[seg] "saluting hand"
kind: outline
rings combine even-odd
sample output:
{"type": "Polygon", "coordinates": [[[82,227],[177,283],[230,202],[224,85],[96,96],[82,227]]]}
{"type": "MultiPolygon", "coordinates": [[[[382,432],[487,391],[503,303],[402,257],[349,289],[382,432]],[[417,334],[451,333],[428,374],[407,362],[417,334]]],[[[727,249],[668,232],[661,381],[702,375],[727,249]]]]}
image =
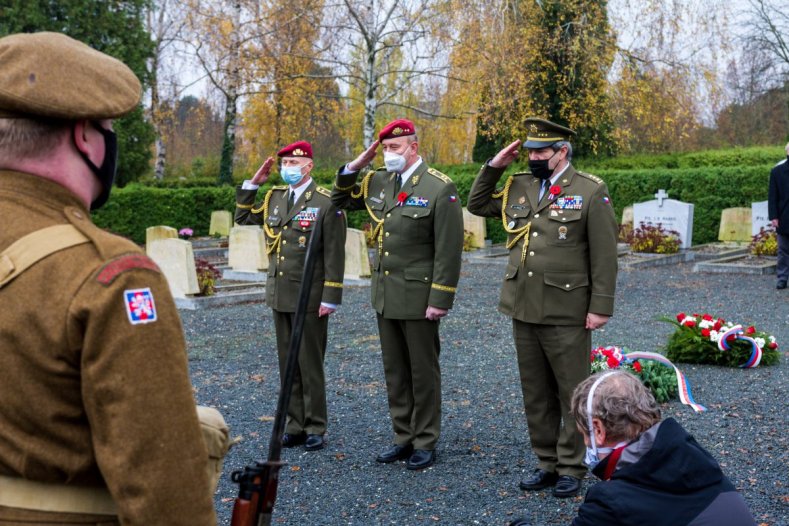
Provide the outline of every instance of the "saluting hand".
{"type": "Polygon", "coordinates": [[[275,162],[272,157],[268,157],[265,161],[257,171],[254,176],[250,182],[256,185],[262,185],[266,183],[270,174],[271,168],[275,162]]]}
{"type": "Polygon", "coordinates": [[[347,169],[353,172],[356,172],[369,165],[372,161],[375,158],[380,141],[376,140],[360,155],[354,160],[347,164],[347,169]]]}
{"type": "Polygon", "coordinates": [[[496,168],[504,168],[506,167],[518,158],[521,144],[521,140],[516,140],[496,154],[496,156],[489,162],[489,166],[496,168]]]}

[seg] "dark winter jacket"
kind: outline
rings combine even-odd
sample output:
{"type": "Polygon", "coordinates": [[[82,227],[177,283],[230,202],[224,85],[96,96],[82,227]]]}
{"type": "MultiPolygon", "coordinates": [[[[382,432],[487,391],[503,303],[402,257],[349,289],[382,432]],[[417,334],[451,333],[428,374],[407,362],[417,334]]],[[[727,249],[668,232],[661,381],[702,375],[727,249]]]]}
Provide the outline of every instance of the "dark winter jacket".
{"type": "MultiPolygon", "coordinates": [[[[754,526],[755,522],[744,500],[721,470],[714,458],[705,450],[671,417],[648,430],[625,448],[610,479],[598,483],[590,488],[572,526],[634,525],[646,526],[754,526]]],[[[612,456],[608,456],[592,470],[595,475],[602,478],[612,456]]]]}
{"type": "Polygon", "coordinates": [[[789,235],[789,161],[785,159],[772,168],[770,178],[768,198],[768,216],[769,220],[778,219],[779,221],[777,232],[783,235],[789,235]]]}

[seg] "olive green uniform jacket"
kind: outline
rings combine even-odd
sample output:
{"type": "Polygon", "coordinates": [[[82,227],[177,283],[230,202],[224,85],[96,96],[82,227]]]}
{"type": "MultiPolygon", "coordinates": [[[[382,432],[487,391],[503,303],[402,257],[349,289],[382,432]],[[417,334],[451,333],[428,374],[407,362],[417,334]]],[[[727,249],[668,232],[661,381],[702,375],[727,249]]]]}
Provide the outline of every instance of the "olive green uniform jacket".
{"type": "Polygon", "coordinates": [[[288,212],[288,186],[276,186],[269,190],[260,206],[255,206],[256,190],[244,190],[239,187],[236,192],[237,206],[234,220],[239,224],[264,225],[269,263],[266,291],[268,305],[273,309],[282,312],[295,312],[304,267],[307,245],[318,216],[322,217],[322,241],[318,248],[313,281],[308,304],[308,312],[317,312],[321,302],[336,304],[341,304],[345,258],[346,223],[345,214],[331,203],[329,191],[319,186],[313,180],[288,212]]]}
{"type": "Polygon", "coordinates": [[[464,234],[461,204],[455,184],[446,176],[421,162],[400,190],[395,191],[396,175],[383,169],[368,172],[360,183],[356,183],[358,172],[343,174],[341,168],[331,195],[333,203],[338,207],[351,210],[366,209],[372,220],[379,253],[374,265],[371,287],[373,307],[383,318],[409,320],[424,319],[427,305],[445,309],[452,307],[459,278],[464,234]]]}
{"type": "Polygon", "coordinates": [[[576,171],[571,164],[555,183],[561,191],[550,200],[547,196],[538,204],[540,181],[529,174],[516,174],[508,179],[503,189],[496,191],[496,185],[504,171],[485,164],[474,182],[469,195],[468,210],[473,214],[486,217],[500,217],[508,233],[509,259],[501,292],[499,310],[512,318],[529,323],[552,325],[584,325],[587,312],[609,316],[613,314],[617,267],[617,243],[618,227],[606,185],[598,177],[576,171]]]}
{"type": "MultiPolygon", "coordinates": [[[[0,252],[25,235],[49,226],[72,224],[91,241],[48,255],[0,289],[0,422],[0,474],[42,482],[80,486],[108,487],[118,507],[121,525],[205,525],[216,524],[206,465],[207,451],[202,437],[191,387],[181,323],[164,276],[134,243],[96,228],[82,202],[67,189],[37,176],[0,170],[0,252]],[[155,321],[134,324],[123,292],[148,288],[155,304],[155,321]]],[[[24,512],[1,508],[0,518],[45,522],[44,515],[59,523],[54,513],[24,512]]]]}

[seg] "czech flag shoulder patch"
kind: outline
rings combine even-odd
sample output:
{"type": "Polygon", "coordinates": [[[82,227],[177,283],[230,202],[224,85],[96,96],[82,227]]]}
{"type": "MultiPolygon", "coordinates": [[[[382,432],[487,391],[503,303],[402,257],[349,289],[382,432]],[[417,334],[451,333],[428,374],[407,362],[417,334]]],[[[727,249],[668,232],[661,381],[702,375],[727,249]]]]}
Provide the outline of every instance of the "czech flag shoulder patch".
{"type": "Polygon", "coordinates": [[[150,288],[136,289],[125,290],[123,294],[125,305],[129,320],[132,325],[155,322],[157,319],[157,314],[154,299],[150,288]]]}

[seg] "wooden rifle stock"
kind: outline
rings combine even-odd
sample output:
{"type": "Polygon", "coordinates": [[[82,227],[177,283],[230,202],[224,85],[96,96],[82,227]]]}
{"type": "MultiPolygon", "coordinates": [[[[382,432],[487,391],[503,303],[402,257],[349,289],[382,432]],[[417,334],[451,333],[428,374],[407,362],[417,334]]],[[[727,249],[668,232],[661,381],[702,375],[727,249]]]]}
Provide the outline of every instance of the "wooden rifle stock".
{"type": "Polygon", "coordinates": [[[281,385],[269,449],[268,460],[263,463],[257,462],[252,466],[247,466],[242,470],[234,471],[231,476],[232,481],[239,484],[239,493],[234,504],[231,526],[267,526],[271,524],[273,509],[276,499],[279,480],[279,471],[284,464],[281,460],[282,440],[293,382],[297,366],[299,352],[308,302],[313,280],[315,262],[322,247],[322,217],[318,217],[311,234],[307,249],[296,311],[289,346],[285,372],[281,385]]]}

